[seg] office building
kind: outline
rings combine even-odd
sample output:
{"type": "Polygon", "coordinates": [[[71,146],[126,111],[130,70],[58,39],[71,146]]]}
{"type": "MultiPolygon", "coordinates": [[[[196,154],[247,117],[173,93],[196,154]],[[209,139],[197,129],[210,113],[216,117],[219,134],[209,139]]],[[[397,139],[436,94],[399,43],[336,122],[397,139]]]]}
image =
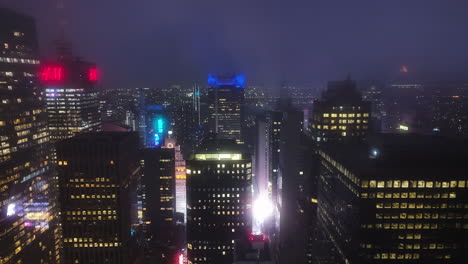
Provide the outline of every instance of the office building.
{"type": "MultiPolygon", "coordinates": [[[[271,194],[272,200],[275,205],[277,205],[278,197],[278,185],[279,163],[280,149],[281,135],[281,131],[283,119],[283,111],[269,111],[266,115],[266,136],[267,150],[268,182],[268,187],[271,194]]],[[[276,212],[277,214],[280,212],[276,212]]]]}
{"type": "Polygon", "coordinates": [[[47,113],[38,91],[36,75],[39,66],[38,55],[38,48],[35,22],[33,18],[0,7],[0,144],[0,209],[1,213],[0,222],[0,263],[55,263],[59,260],[58,249],[54,243],[56,214],[54,198],[50,191],[51,169],[48,160],[50,156],[50,138],[47,126],[47,113]]]}
{"type": "Polygon", "coordinates": [[[238,142],[242,142],[242,128],[244,99],[244,92],[245,78],[243,75],[225,76],[221,76],[217,77],[210,74],[208,78],[208,83],[209,87],[208,92],[208,113],[209,117],[208,122],[208,133],[217,133],[220,139],[234,139],[238,142]]]}
{"type": "Polygon", "coordinates": [[[368,134],[371,108],[370,103],[362,100],[361,95],[356,88],[356,83],[349,79],[342,81],[333,81],[328,83],[328,88],[322,95],[321,99],[314,101],[313,107],[312,120],[310,120],[309,132],[312,138],[317,142],[325,142],[362,140],[368,134]]]}
{"type": "Polygon", "coordinates": [[[143,220],[149,228],[149,232],[157,235],[159,239],[170,237],[170,228],[174,222],[176,186],[175,171],[175,150],[173,146],[170,148],[148,148],[143,150],[143,157],[144,165],[142,181],[143,192],[145,197],[143,201],[143,220]]]}
{"type": "Polygon", "coordinates": [[[467,167],[464,159],[467,155],[466,142],[437,137],[403,134],[383,134],[375,138],[370,138],[368,144],[329,146],[318,151],[320,159],[318,190],[318,216],[320,229],[328,240],[328,250],[320,252],[328,257],[330,263],[463,263],[467,260],[466,241],[468,227],[467,210],[468,184],[466,174],[467,167]]]}
{"type": "Polygon", "coordinates": [[[125,264],[130,263],[135,254],[132,239],[134,233],[132,219],[136,219],[137,210],[132,210],[137,198],[136,187],[141,174],[138,156],[138,137],[135,133],[123,132],[100,132],[98,133],[88,133],[62,141],[57,146],[57,160],[59,179],[59,188],[60,208],[63,237],[63,263],[82,263],[93,264],[108,263],[125,264]]]}
{"type": "Polygon", "coordinates": [[[233,259],[234,242],[250,232],[252,219],[251,212],[252,189],[251,185],[252,165],[250,155],[243,144],[236,144],[235,140],[207,138],[198,149],[187,161],[187,239],[188,263],[194,264],[207,263],[232,263],[233,259]]]}
{"type": "Polygon", "coordinates": [[[49,119],[49,128],[51,135],[51,140],[55,142],[72,137],[78,134],[88,132],[101,130],[101,117],[99,111],[99,101],[96,86],[98,80],[99,74],[95,64],[83,61],[79,58],[67,57],[62,57],[57,61],[43,62],[40,71],[39,75],[44,91],[49,119]]]}
{"type": "Polygon", "coordinates": [[[304,141],[303,131],[303,112],[292,108],[287,108],[283,110],[283,119],[281,125],[279,152],[279,166],[277,184],[277,196],[274,202],[276,214],[275,217],[275,227],[277,235],[273,240],[272,246],[279,255],[279,260],[281,264],[289,261],[292,263],[302,263],[305,257],[305,244],[304,242],[306,233],[301,228],[300,222],[302,215],[299,207],[300,201],[305,200],[306,192],[306,186],[305,177],[309,175],[306,172],[306,166],[311,164],[310,158],[303,154],[306,152],[304,141]]]}

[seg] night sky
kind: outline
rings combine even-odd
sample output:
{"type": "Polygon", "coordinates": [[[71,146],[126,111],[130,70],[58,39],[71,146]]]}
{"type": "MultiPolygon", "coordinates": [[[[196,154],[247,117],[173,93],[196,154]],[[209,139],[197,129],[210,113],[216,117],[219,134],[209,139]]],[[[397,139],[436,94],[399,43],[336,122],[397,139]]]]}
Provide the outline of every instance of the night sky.
{"type": "MultiPolygon", "coordinates": [[[[75,54],[100,65],[104,85],[109,88],[128,87],[158,87],[171,83],[187,83],[204,80],[208,72],[244,72],[250,83],[273,85],[281,83],[304,84],[318,84],[330,79],[344,78],[349,72],[357,79],[386,79],[404,63],[412,71],[424,76],[435,76],[439,78],[468,78],[468,0],[286,0],[69,0],[64,0],[66,5],[67,37],[73,42],[75,54]]],[[[57,39],[59,19],[55,0],[0,0],[0,4],[36,17],[42,56],[49,56],[53,54],[52,40],[57,39]]]]}

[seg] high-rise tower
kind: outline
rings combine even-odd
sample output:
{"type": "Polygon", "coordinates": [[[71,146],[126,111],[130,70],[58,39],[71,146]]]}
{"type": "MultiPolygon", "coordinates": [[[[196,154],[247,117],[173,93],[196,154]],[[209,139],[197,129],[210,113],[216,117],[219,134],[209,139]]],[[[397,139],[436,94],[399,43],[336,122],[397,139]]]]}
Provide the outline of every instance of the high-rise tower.
{"type": "Polygon", "coordinates": [[[91,63],[85,62],[77,58],[65,58],[52,62],[44,62],[41,67],[39,76],[43,84],[44,88],[47,105],[47,110],[49,117],[49,128],[51,132],[51,138],[53,142],[72,137],[80,133],[101,130],[101,119],[99,111],[99,104],[96,86],[98,79],[98,70],[95,64],[91,63]]]}
{"type": "Polygon", "coordinates": [[[243,75],[225,76],[216,77],[209,74],[208,81],[209,88],[208,93],[209,127],[209,132],[218,134],[218,138],[223,139],[234,139],[238,142],[242,142],[242,122],[243,116],[244,94],[245,77],[243,75]]]}
{"type": "Polygon", "coordinates": [[[251,231],[251,211],[252,189],[251,185],[252,165],[250,155],[243,144],[236,144],[235,140],[217,139],[210,138],[205,140],[197,151],[187,161],[187,239],[189,263],[232,263],[234,244],[235,240],[245,236],[251,231]]]}
{"type": "Polygon", "coordinates": [[[62,218],[63,246],[63,253],[64,263],[114,263],[127,264],[131,263],[132,255],[131,251],[134,232],[132,219],[136,219],[137,211],[131,204],[136,204],[137,195],[136,190],[140,175],[140,166],[138,156],[138,137],[137,133],[119,132],[100,132],[81,135],[59,142],[57,146],[57,161],[59,177],[60,201],[60,210],[62,218]]]}
{"type": "Polygon", "coordinates": [[[363,139],[368,133],[369,129],[370,111],[371,113],[370,103],[362,100],[361,94],[357,91],[355,82],[350,79],[342,81],[337,81],[329,82],[327,90],[323,94],[321,100],[314,101],[313,108],[313,116],[310,122],[309,130],[312,137],[316,142],[333,142],[348,141],[354,139],[363,139]]]}
{"type": "Polygon", "coordinates": [[[54,203],[50,196],[50,183],[51,169],[48,160],[50,153],[49,134],[47,126],[47,115],[45,106],[38,95],[36,75],[39,63],[38,58],[36,29],[33,18],[19,14],[9,10],[0,8],[0,184],[0,263],[55,263],[57,255],[53,241],[53,223],[56,216],[53,212],[54,203]]]}

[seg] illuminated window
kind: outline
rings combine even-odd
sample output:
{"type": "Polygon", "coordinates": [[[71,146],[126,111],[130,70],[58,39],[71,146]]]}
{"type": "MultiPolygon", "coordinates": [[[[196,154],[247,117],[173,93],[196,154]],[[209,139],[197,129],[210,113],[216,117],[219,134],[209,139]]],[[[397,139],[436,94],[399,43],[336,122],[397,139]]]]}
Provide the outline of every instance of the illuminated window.
{"type": "Polygon", "coordinates": [[[385,182],[383,181],[378,181],[377,187],[380,188],[384,188],[385,186],[385,182]]]}
{"type": "Polygon", "coordinates": [[[418,188],[424,188],[425,186],[425,182],[423,181],[418,181],[418,188]]]}
{"type": "Polygon", "coordinates": [[[369,186],[369,182],[367,180],[363,180],[361,183],[361,187],[366,188],[370,187],[369,186]]]}
{"type": "Polygon", "coordinates": [[[450,184],[450,188],[456,188],[457,186],[457,181],[451,181],[450,184]]]}
{"type": "Polygon", "coordinates": [[[337,115],[336,113],[332,113],[331,116],[331,117],[335,117],[336,119],[337,115]]]}
{"type": "Polygon", "coordinates": [[[371,180],[369,183],[369,187],[372,188],[376,188],[376,181],[375,180],[371,180]]]}
{"type": "Polygon", "coordinates": [[[324,113],[323,116],[324,117],[329,117],[329,114],[328,113],[324,113]]]}

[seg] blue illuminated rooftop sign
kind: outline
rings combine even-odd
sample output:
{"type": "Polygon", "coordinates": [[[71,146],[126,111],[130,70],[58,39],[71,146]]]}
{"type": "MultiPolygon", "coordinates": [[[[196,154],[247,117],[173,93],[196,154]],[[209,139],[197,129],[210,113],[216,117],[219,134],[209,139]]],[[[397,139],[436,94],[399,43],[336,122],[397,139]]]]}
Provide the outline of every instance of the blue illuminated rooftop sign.
{"type": "Polygon", "coordinates": [[[149,110],[163,110],[164,107],[161,105],[148,105],[147,108],[149,110]]]}
{"type": "Polygon", "coordinates": [[[244,88],[245,84],[245,76],[242,74],[235,75],[231,77],[226,78],[226,77],[219,78],[215,76],[212,74],[208,74],[208,82],[209,86],[213,87],[226,86],[234,86],[237,88],[244,88]]]}

